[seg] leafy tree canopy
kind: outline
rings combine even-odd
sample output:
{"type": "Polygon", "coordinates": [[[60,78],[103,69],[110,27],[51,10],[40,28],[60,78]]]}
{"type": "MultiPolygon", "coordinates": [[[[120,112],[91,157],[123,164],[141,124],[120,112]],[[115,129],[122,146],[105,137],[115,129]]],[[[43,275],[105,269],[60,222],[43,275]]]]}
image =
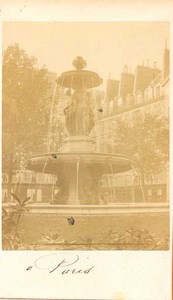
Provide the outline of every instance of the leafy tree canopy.
{"type": "Polygon", "coordinates": [[[162,116],[152,114],[148,114],[143,117],[136,118],[133,122],[125,120],[118,119],[116,123],[116,128],[114,132],[115,142],[115,152],[122,153],[126,155],[132,160],[133,164],[138,170],[143,175],[148,173],[152,174],[162,170],[163,168],[163,164],[168,161],[169,153],[169,124],[168,119],[162,117],[162,116]]]}
{"type": "Polygon", "coordinates": [[[3,103],[3,165],[6,170],[17,168],[22,160],[32,153],[38,151],[40,146],[43,147],[45,140],[45,135],[47,129],[47,125],[45,122],[45,118],[49,109],[49,89],[48,72],[45,67],[39,68],[37,64],[37,60],[33,57],[29,56],[24,50],[20,48],[18,44],[10,45],[3,53],[2,70],[2,83],[3,95],[2,99],[3,103]]]}

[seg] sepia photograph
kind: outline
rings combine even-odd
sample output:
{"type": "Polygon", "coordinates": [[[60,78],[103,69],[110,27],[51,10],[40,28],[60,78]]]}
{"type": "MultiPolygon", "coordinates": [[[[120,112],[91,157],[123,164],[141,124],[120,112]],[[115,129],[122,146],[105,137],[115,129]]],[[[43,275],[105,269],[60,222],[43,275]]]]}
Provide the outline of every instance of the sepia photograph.
{"type": "Polygon", "coordinates": [[[88,22],[7,22],[2,24],[2,250],[163,250],[170,250],[169,148],[169,112],[170,64],[170,40],[169,23],[160,21],[88,22]]]}

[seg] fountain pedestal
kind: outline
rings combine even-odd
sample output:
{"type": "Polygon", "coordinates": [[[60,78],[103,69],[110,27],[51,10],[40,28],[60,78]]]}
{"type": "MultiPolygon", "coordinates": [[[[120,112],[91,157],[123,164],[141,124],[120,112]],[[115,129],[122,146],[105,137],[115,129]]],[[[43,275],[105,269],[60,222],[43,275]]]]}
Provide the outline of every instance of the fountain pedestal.
{"type": "Polygon", "coordinates": [[[78,152],[94,153],[95,151],[95,142],[91,137],[85,136],[72,136],[65,138],[62,145],[60,153],[80,153],[78,152]]]}
{"type": "Polygon", "coordinates": [[[76,180],[76,177],[75,177],[71,179],[69,183],[69,196],[67,202],[68,205],[80,205],[80,202],[78,194],[78,188],[76,180]]]}

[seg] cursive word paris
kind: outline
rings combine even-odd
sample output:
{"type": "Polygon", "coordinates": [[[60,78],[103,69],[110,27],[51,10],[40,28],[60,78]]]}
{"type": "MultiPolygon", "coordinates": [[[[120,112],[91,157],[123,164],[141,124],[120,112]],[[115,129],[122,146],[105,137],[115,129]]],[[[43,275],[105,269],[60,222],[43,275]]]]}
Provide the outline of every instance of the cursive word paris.
{"type": "Polygon", "coordinates": [[[36,268],[42,270],[48,270],[49,272],[50,273],[57,272],[62,275],[69,274],[82,274],[86,275],[90,273],[93,269],[95,266],[88,265],[88,261],[85,260],[90,258],[87,257],[82,261],[77,254],[71,254],[65,255],[61,253],[55,253],[47,255],[41,256],[35,260],[34,264],[29,266],[26,270],[28,271],[35,267],[36,268]]]}

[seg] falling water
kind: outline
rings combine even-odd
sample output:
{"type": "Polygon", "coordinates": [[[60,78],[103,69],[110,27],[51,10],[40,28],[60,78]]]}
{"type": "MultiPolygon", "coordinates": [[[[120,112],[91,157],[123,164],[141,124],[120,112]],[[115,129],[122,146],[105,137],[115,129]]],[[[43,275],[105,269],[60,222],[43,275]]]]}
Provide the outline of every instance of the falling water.
{"type": "Polygon", "coordinates": [[[40,182],[39,189],[41,189],[43,180],[44,179],[44,175],[45,169],[48,163],[47,161],[46,161],[43,167],[40,179],[40,182]]]}
{"type": "Polygon", "coordinates": [[[48,151],[50,151],[51,144],[52,138],[52,124],[54,112],[55,103],[55,99],[57,88],[57,84],[55,83],[54,89],[53,91],[51,103],[50,116],[49,124],[48,137],[48,151]]]}
{"type": "MultiPolygon", "coordinates": [[[[113,184],[113,187],[111,187],[112,196],[113,202],[116,200],[115,189],[113,184]]],[[[111,171],[112,176],[114,176],[114,173],[111,159],[109,159],[109,164],[111,171]]]]}
{"type": "MultiPolygon", "coordinates": [[[[99,138],[98,145],[99,143],[98,147],[99,145],[99,152],[100,150],[100,143],[101,145],[100,140],[100,135],[101,137],[99,130],[98,114],[96,112],[97,109],[96,98],[95,90],[93,91],[94,95],[93,93],[94,97],[94,109],[95,107],[94,120],[95,128],[94,128],[96,139],[99,138]]],[[[92,76],[91,78],[93,86],[94,88],[94,81],[92,76]]]]}
{"type": "Polygon", "coordinates": [[[30,191],[32,180],[34,175],[35,174],[31,173],[30,180],[28,188],[30,191]]]}
{"type": "Polygon", "coordinates": [[[35,174],[31,173],[29,187],[28,185],[28,190],[31,191],[32,190],[31,194],[32,196],[32,201],[33,199],[33,194],[36,198],[37,196],[37,190],[35,186],[34,185],[34,189],[33,186],[32,179],[34,178],[35,174]]]}
{"type": "MultiPolygon", "coordinates": [[[[71,91],[73,87],[73,77],[72,75],[71,82],[71,91]]],[[[70,125],[72,120],[71,119],[71,114],[69,114],[70,118],[69,119],[69,123],[70,125]]],[[[72,97],[72,94],[69,96],[72,97]]],[[[71,106],[71,103],[70,104],[71,106]]]]}
{"type": "Polygon", "coordinates": [[[77,163],[77,176],[76,189],[76,198],[79,203],[79,174],[80,160],[78,160],[77,163]]]}
{"type": "MultiPolygon", "coordinates": [[[[96,111],[95,113],[96,107],[96,100],[95,91],[94,89],[92,96],[93,94],[94,104],[94,135],[97,137],[95,138],[99,137],[98,127],[97,122],[96,111]]],[[[93,77],[91,78],[93,86],[94,88],[94,84],[93,77]]]]}
{"type": "Polygon", "coordinates": [[[18,191],[18,195],[20,198],[21,188],[22,180],[22,176],[24,172],[26,169],[26,162],[25,160],[24,164],[19,173],[19,182],[20,180],[18,191]]]}
{"type": "Polygon", "coordinates": [[[54,198],[54,191],[56,182],[57,181],[53,180],[51,194],[51,204],[53,204],[54,198]]]}
{"type": "MultiPolygon", "coordinates": [[[[107,182],[109,194],[108,193],[108,198],[109,196],[112,203],[113,198],[112,194],[112,190],[110,178],[110,173],[108,170],[108,173],[106,175],[107,182]]],[[[108,159],[108,160],[109,164],[109,168],[111,163],[110,159],[108,159]]]]}

